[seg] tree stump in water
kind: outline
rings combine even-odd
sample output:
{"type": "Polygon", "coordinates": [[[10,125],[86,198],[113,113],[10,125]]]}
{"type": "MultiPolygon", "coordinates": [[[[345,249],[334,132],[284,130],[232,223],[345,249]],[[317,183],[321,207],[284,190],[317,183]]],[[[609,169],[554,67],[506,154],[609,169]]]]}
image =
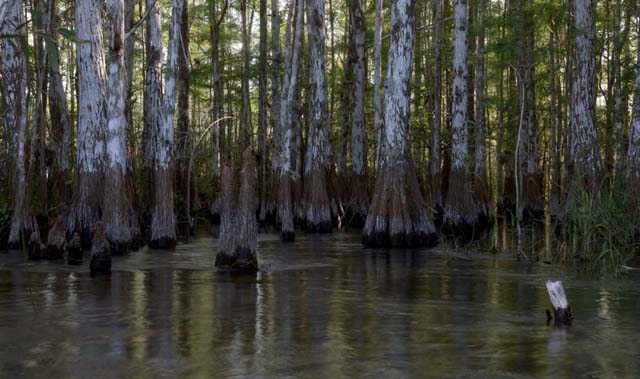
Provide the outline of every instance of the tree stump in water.
{"type": "Polygon", "coordinates": [[[40,236],[39,232],[36,230],[31,233],[28,245],[28,260],[38,260],[42,259],[44,254],[45,254],[46,248],[42,242],[40,236]]]}
{"type": "Polygon", "coordinates": [[[67,263],[70,265],[81,265],[83,262],[83,251],[81,243],[81,239],[80,234],[76,232],[73,234],[72,238],[67,245],[67,263]]]}
{"type": "Polygon", "coordinates": [[[47,240],[47,246],[45,258],[49,259],[59,259],[63,258],[64,252],[66,248],[66,228],[63,217],[60,214],[56,219],[54,224],[49,233],[47,240]]]}
{"type": "Polygon", "coordinates": [[[550,310],[547,310],[547,322],[550,322],[553,317],[555,325],[571,325],[574,316],[568,301],[561,281],[555,281],[555,282],[548,280],[546,285],[550,299],[554,308],[554,314],[552,318],[550,310]]]}
{"type": "Polygon", "coordinates": [[[91,276],[102,275],[110,275],[111,271],[111,256],[110,245],[106,237],[106,229],[104,223],[98,222],[96,224],[92,242],[90,266],[91,276]]]}
{"type": "Polygon", "coordinates": [[[254,271],[258,270],[258,264],[256,254],[258,224],[256,219],[257,201],[255,186],[257,173],[255,159],[251,151],[246,150],[243,155],[243,163],[240,175],[240,189],[236,202],[235,183],[231,168],[227,166],[223,169],[222,178],[222,205],[219,245],[219,250],[216,256],[215,266],[231,268],[235,270],[254,271]]]}

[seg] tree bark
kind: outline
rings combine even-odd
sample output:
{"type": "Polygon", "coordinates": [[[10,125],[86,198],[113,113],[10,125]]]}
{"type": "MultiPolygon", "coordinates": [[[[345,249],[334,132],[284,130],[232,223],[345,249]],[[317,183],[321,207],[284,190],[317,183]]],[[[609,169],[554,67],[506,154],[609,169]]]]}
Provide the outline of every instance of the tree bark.
{"type": "Polygon", "coordinates": [[[478,225],[478,211],[472,196],[472,191],[467,174],[468,168],[467,162],[468,150],[468,120],[467,111],[468,107],[467,100],[468,91],[467,84],[467,52],[468,48],[467,41],[468,36],[467,19],[467,0],[456,0],[454,7],[455,11],[453,72],[454,71],[452,94],[452,129],[451,152],[451,168],[448,191],[444,210],[443,225],[444,232],[463,239],[471,239],[479,236],[478,225]]]}
{"type": "MultiPolygon", "coordinates": [[[[271,145],[272,149],[271,186],[271,194],[268,206],[262,209],[261,216],[261,221],[270,218],[275,218],[275,206],[277,202],[277,179],[279,178],[282,131],[280,126],[281,116],[282,76],[281,72],[282,66],[282,59],[280,45],[280,16],[278,0],[271,0],[271,96],[271,122],[272,132],[271,145]]],[[[287,44],[290,33],[290,25],[287,25],[287,44]]]]}
{"type": "Polygon", "coordinates": [[[443,204],[442,192],[441,151],[442,89],[442,17],[443,12],[442,5],[442,0],[435,0],[434,3],[434,60],[433,75],[434,79],[433,96],[433,116],[431,132],[431,142],[429,170],[429,194],[428,198],[432,206],[439,212],[442,210],[443,204]]]}
{"type": "Polygon", "coordinates": [[[78,64],[78,118],[77,173],[76,189],[68,223],[68,231],[79,233],[83,247],[87,248],[91,243],[92,233],[96,223],[100,218],[100,208],[103,198],[102,186],[105,162],[106,106],[106,77],[103,47],[102,10],[101,2],[81,0],[76,0],[76,28],[79,42],[77,46],[78,64]]]}
{"type": "Polygon", "coordinates": [[[351,149],[352,172],[351,193],[351,198],[349,202],[349,212],[351,224],[355,226],[362,226],[366,218],[369,203],[367,179],[367,155],[365,129],[365,98],[366,84],[365,61],[365,51],[366,21],[361,0],[354,0],[350,2],[352,15],[351,30],[355,55],[355,59],[353,63],[353,98],[351,120],[351,134],[352,138],[351,149]]]}
{"type": "Polygon", "coordinates": [[[190,127],[191,120],[190,91],[190,32],[188,6],[188,1],[184,1],[180,25],[177,82],[178,110],[177,125],[178,147],[177,151],[178,155],[177,159],[178,173],[177,183],[178,195],[178,208],[180,213],[177,216],[180,223],[187,225],[190,233],[194,226],[190,216],[191,200],[194,186],[190,183],[189,162],[192,149],[192,135],[190,127]]]}
{"type": "Polygon", "coordinates": [[[383,138],[383,119],[384,115],[382,114],[383,100],[381,92],[382,72],[381,58],[382,44],[382,14],[383,0],[375,0],[376,13],[374,39],[374,130],[376,134],[376,170],[379,168],[383,138]]]}
{"type": "MultiPolygon", "coordinates": [[[[632,111],[632,115],[631,126],[629,132],[629,145],[627,155],[627,165],[626,170],[627,188],[631,194],[635,194],[640,183],[640,49],[637,49],[636,68],[636,73],[632,111]]],[[[640,44],[640,25],[639,23],[637,34],[637,40],[640,44]]],[[[638,12],[640,17],[640,9],[638,12]]]]}
{"type": "Polygon", "coordinates": [[[437,241],[434,227],[427,213],[427,207],[419,189],[411,158],[410,139],[410,116],[411,76],[413,60],[413,46],[415,31],[415,2],[411,0],[398,0],[393,2],[391,9],[391,36],[388,61],[387,77],[385,83],[384,116],[384,138],[380,164],[371,206],[369,210],[363,233],[363,244],[377,246],[433,246],[437,241]]]}
{"type": "MultiPolygon", "coordinates": [[[[615,95],[615,113],[616,147],[616,177],[622,177],[624,159],[623,150],[623,138],[622,134],[623,130],[623,114],[629,110],[623,111],[622,90],[621,57],[622,43],[620,36],[621,18],[621,0],[616,0],[614,23],[614,39],[613,66],[615,86],[614,91],[615,95]]],[[[628,107],[628,103],[624,105],[628,107]]]]}
{"type": "Polygon", "coordinates": [[[242,104],[239,139],[239,152],[243,152],[246,148],[251,146],[251,132],[252,128],[251,121],[251,107],[249,97],[249,66],[250,62],[249,51],[249,36],[247,28],[247,0],[241,0],[242,40],[242,57],[243,61],[241,82],[242,92],[242,104]]]}
{"type": "Polygon", "coordinates": [[[176,242],[175,221],[173,207],[172,156],[174,125],[176,80],[180,33],[179,31],[184,0],[173,0],[173,9],[169,34],[169,42],[166,66],[164,99],[162,115],[162,122],[156,134],[154,150],[155,165],[154,169],[155,191],[149,246],[153,248],[171,248],[175,246],[176,242]]]}
{"type": "Polygon", "coordinates": [[[14,37],[0,39],[1,57],[3,100],[8,111],[4,116],[5,126],[10,135],[10,140],[13,147],[8,150],[13,162],[13,175],[11,183],[12,205],[13,212],[11,217],[9,237],[8,241],[9,247],[18,248],[27,243],[32,233],[37,231],[37,225],[30,211],[30,197],[28,178],[25,166],[26,153],[27,113],[27,99],[28,71],[27,62],[23,53],[22,40],[26,38],[23,4],[22,0],[17,0],[10,4],[5,4],[5,22],[0,29],[2,35],[9,35],[14,37]]]}
{"type": "Polygon", "coordinates": [[[110,18],[110,38],[108,62],[108,91],[107,114],[107,166],[105,178],[105,188],[109,189],[104,191],[103,219],[106,229],[106,238],[110,241],[111,252],[115,254],[125,253],[131,245],[131,236],[128,219],[129,203],[126,182],[127,155],[126,150],[126,118],[125,114],[126,94],[126,75],[124,63],[125,42],[124,15],[124,0],[107,0],[107,12],[110,18]]]}
{"type": "Polygon", "coordinates": [[[597,132],[595,126],[595,39],[592,0],[575,0],[575,27],[576,75],[574,80],[572,97],[571,144],[570,158],[571,164],[569,177],[571,181],[569,192],[572,197],[577,195],[578,189],[584,189],[592,196],[596,195],[599,190],[604,171],[601,157],[597,132]]]}
{"type": "Polygon", "coordinates": [[[262,221],[266,216],[266,211],[268,200],[268,192],[267,185],[269,172],[267,166],[268,153],[267,148],[268,122],[267,107],[268,109],[267,86],[267,77],[268,73],[267,54],[267,0],[260,0],[260,41],[259,72],[259,98],[258,121],[258,138],[259,166],[259,171],[258,175],[259,185],[258,189],[260,200],[259,204],[261,219],[262,221]]]}

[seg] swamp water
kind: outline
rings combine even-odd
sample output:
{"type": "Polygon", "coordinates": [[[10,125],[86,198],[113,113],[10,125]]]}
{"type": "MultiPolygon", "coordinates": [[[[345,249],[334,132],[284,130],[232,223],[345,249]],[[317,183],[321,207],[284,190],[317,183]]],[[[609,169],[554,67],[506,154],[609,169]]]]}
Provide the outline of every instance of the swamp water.
{"type": "Polygon", "coordinates": [[[275,235],[259,235],[259,258],[264,271],[254,275],[237,275],[212,268],[217,240],[203,235],[171,252],[143,249],[123,257],[114,257],[111,278],[90,278],[87,255],[83,267],[72,267],[61,262],[27,262],[20,252],[0,252],[0,378],[466,378],[612,378],[640,378],[640,273],[613,279],[597,279],[578,274],[574,267],[517,261],[508,253],[491,254],[470,248],[453,250],[443,244],[433,249],[389,250],[367,249],[360,244],[360,234],[340,233],[312,237],[299,233],[294,244],[282,244],[275,235]],[[551,308],[545,286],[546,279],[562,279],[576,317],[573,327],[561,328],[546,325],[545,309],[551,308]]]}

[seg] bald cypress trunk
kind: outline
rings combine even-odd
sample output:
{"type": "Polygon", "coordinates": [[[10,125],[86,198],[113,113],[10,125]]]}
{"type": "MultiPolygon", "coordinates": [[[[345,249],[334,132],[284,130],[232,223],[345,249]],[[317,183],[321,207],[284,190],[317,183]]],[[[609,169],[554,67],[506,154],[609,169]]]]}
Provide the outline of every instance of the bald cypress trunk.
{"type": "Polygon", "coordinates": [[[330,204],[327,189],[328,163],[326,153],[326,145],[330,143],[328,137],[328,128],[327,101],[325,84],[324,39],[324,0],[308,0],[307,5],[307,19],[310,55],[309,60],[309,86],[310,96],[307,147],[304,172],[305,186],[304,202],[306,227],[309,232],[331,232],[331,217],[330,204]]]}
{"type": "Polygon", "coordinates": [[[366,84],[365,61],[365,49],[366,21],[361,0],[350,1],[352,18],[351,27],[351,36],[355,53],[352,70],[353,74],[353,98],[351,118],[351,132],[352,140],[351,147],[352,173],[351,192],[349,204],[349,214],[352,226],[362,226],[366,218],[369,202],[367,176],[367,148],[365,130],[365,98],[366,84]]]}
{"type": "Polygon", "coordinates": [[[5,23],[0,25],[1,34],[15,37],[0,39],[3,100],[8,111],[4,116],[4,121],[12,146],[9,151],[13,164],[13,176],[11,180],[12,207],[13,211],[10,224],[10,231],[8,241],[9,246],[16,248],[27,244],[32,233],[39,231],[36,222],[30,211],[30,197],[28,178],[25,166],[26,158],[27,119],[27,98],[28,70],[27,62],[23,53],[22,40],[26,38],[26,30],[24,26],[24,12],[22,0],[16,0],[5,5],[5,23]]]}
{"type": "Polygon", "coordinates": [[[428,198],[432,205],[437,211],[441,211],[443,206],[442,188],[441,155],[441,131],[442,109],[442,19],[443,10],[442,0],[434,0],[434,59],[433,76],[434,80],[433,93],[433,116],[431,132],[431,143],[429,165],[429,194],[428,198]]]}
{"type": "Polygon", "coordinates": [[[251,123],[251,107],[249,99],[249,48],[249,38],[247,26],[247,0],[241,0],[240,6],[241,8],[242,38],[242,74],[241,78],[242,96],[242,103],[239,138],[239,146],[240,152],[251,146],[251,132],[252,128],[251,123]]]}
{"type": "Polygon", "coordinates": [[[182,15],[180,23],[180,27],[177,81],[178,111],[177,124],[177,136],[178,142],[177,155],[177,172],[178,176],[176,182],[178,194],[177,208],[180,212],[177,216],[180,224],[188,226],[189,231],[186,232],[190,234],[193,227],[193,222],[190,218],[192,191],[193,186],[190,182],[189,164],[192,147],[192,134],[190,129],[191,117],[190,94],[190,76],[191,72],[190,63],[190,29],[189,24],[188,1],[184,1],[182,15]]]}
{"type": "MultiPolygon", "coordinates": [[[[271,0],[271,49],[270,53],[271,65],[271,113],[270,122],[272,131],[271,144],[270,143],[272,160],[271,163],[271,190],[268,203],[263,207],[261,207],[261,221],[274,218],[277,199],[277,185],[276,181],[279,176],[279,161],[281,150],[282,132],[280,126],[281,111],[282,81],[281,73],[282,65],[282,61],[280,45],[280,17],[278,0],[271,0]]],[[[286,29],[290,32],[290,25],[286,29]]]]}
{"type": "Polygon", "coordinates": [[[258,138],[259,166],[258,181],[259,179],[258,190],[260,200],[259,205],[261,217],[260,218],[261,222],[266,216],[266,211],[268,200],[268,190],[267,186],[268,172],[267,164],[268,154],[267,149],[268,119],[267,110],[268,106],[267,91],[267,72],[268,68],[267,63],[267,0],[260,0],[260,36],[259,77],[259,98],[258,121],[258,138]]]}
{"type": "Polygon", "coordinates": [[[228,0],[225,0],[220,12],[217,8],[218,0],[210,0],[210,16],[211,54],[213,77],[213,93],[212,116],[212,121],[217,123],[212,129],[212,163],[213,199],[211,205],[211,212],[212,216],[218,216],[220,205],[219,193],[220,189],[219,185],[221,170],[221,143],[224,136],[224,128],[227,122],[217,122],[223,115],[223,87],[220,63],[220,26],[225,16],[228,5],[228,0]]]}
{"type": "Polygon", "coordinates": [[[555,57],[556,51],[556,35],[555,30],[550,33],[549,42],[550,74],[549,80],[550,86],[549,92],[550,94],[550,114],[551,138],[549,150],[550,154],[550,164],[551,168],[549,200],[550,206],[550,212],[552,217],[558,216],[560,212],[560,197],[561,193],[560,180],[560,125],[557,108],[558,100],[557,92],[556,61],[555,57]]]}
{"type": "Polygon", "coordinates": [[[382,14],[383,0],[375,0],[376,17],[375,18],[374,45],[374,128],[376,135],[376,170],[380,162],[383,137],[383,116],[382,112],[383,102],[381,90],[382,72],[381,58],[382,52],[382,14]]]}
{"type": "Polygon", "coordinates": [[[103,199],[103,176],[105,165],[105,138],[107,122],[106,101],[106,78],[103,46],[102,7],[100,1],[76,0],[76,25],[79,42],[77,46],[78,64],[78,83],[79,89],[78,110],[77,179],[72,208],[68,222],[68,231],[80,233],[82,244],[86,249],[91,243],[91,238],[94,227],[101,215],[101,206],[103,199]]]}
{"type": "Polygon", "coordinates": [[[569,193],[573,199],[579,189],[584,189],[593,196],[598,194],[604,172],[595,122],[595,39],[592,0],[575,0],[575,28],[576,38],[575,42],[576,62],[576,75],[573,84],[571,119],[571,133],[570,158],[571,164],[569,177],[570,183],[569,193]]]}
{"type": "Polygon", "coordinates": [[[126,145],[126,128],[125,105],[126,91],[125,87],[126,77],[124,62],[124,0],[107,0],[107,13],[110,18],[110,37],[108,63],[108,92],[107,115],[107,165],[105,179],[105,184],[107,189],[104,193],[103,219],[106,229],[106,237],[113,253],[124,253],[129,249],[131,242],[131,234],[129,228],[128,216],[129,206],[128,193],[125,179],[127,162],[126,145]]]}
{"type": "Polygon", "coordinates": [[[477,237],[478,210],[472,196],[472,191],[468,175],[468,118],[467,111],[468,107],[467,100],[468,91],[467,84],[467,52],[468,48],[467,41],[468,36],[467,19],[467,0],[456,0],[454,7],[454,17],[455,21],[454,34],[454,45],[452,105],[451,170],[449,177],[449,185],[444,212],[443,225],[445,232],[466,239],[477,237]]]}
{"type": "Polygon", "coordinates": [[[623,115],[627,110],[623,111],[622,90],[621,58],[622,42],[620,37],[621,17],[621,0],[616,0],[614,22],[614,40],[613,63],[614,78],[615,84],[614,88],[615,104],[615,113],[616,147],[616,177],[622,177],[624,159],[623,150],[623,115]]]}
{"type": "MultiPolygon", "coordinates": [[[[633,101],[631,126],[629,132],[629,145],[627,155],[627,159],[626,178],[628,182],[627,188],[632,195],[637,192],[638,185],[640,185],[640,49],[637,50],[636,65],[636,74],[633,101]]],[[[639,23],[637,34],[637,40],[640,44],[640,25],[639,23]]],[[[640,16],[640,9],[639,11],[639,18],[640,16]]]]}
{"type": "Polygon", "coordinates": [[[475,78],[475,89],[476,93],[475,106],[475,147],[474,182],[474,198],[478,206],[479,216],[484,222],[489,222],[492,212],[492,208],[490,192],[487,179],[485,139],[486,138],[485,111],[484,107],[486,86],[485,79],[485,27],[484,20],[485,0],[478,0],[476,24],[477,31],[475,78]]]}
{"type": "Polygon", "coordinates": [[[175,221],[173,207],[172,157],[174,126],[177,62],[178,58],[180,33],[179,33],[182,14],[183,0],[173,0],[171,24],[169,34],[169,42],[166,66],[164,98],[162,117],[162,121],[157,132],[154,148],[154,179],[155,191],[151,227],[151,234],[149,246],[155,248],[171,248],[175,246],[176,242],[175,221]]]}
{"type": "Polygon", "coordinates": [[[428,215],[427,207],[419,189],[411,157],[410,142],[410,113],[411,75],[413,60],[413,45],[415,33],[415,2],[411,0],[398,0],[393,2],[391,10],[391,37],[388,62],[387,77],[385,83],[384,116],[384,131],[380,163],[371,206],[368,213],[363,232],[363,244],[377,246],[415,246],[434,245],[437,241],[434,227],[428,215]]]}

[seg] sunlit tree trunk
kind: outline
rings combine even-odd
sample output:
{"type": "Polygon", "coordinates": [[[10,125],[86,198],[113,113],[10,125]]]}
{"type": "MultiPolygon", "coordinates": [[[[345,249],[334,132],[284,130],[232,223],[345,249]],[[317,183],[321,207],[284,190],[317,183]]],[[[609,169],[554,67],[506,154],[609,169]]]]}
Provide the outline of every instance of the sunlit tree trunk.
{"type": "Polygon", "coordinates": [[[71,189],[68,184],[70,172],[70,153],[72,142],[71,124],[67,102],[60,69],[60,60],[59,47],[60,37],[57,31],[59,24],[59,18],[55,12],[56,8],[55,1],[49,0],[49,12],[51,16],[48,29],[52,39],[47,39],[47,43],[49,86],[48,90],[49,110],[49,116],[51,124],[50,144],[55,156],[53,166],[53,177],[51,182],[56,189],[58,201],[66,204],[70,201],[71,189]]]}
{"type": "Polygon", "coordinates": [[[560,128],[557,109],[558,97],[557,93],[556,60],[555,56],[556,52],[556,35],[555,30],[550,33],[548,46],[550,63],[549,68],[550,70],[549,75],[550,113],[551,137],[549,150],[550,154],[550,165],[551,167],[549,200],[551,217],[555,217],[559,215],[560,207],[560,147],[559,139],[560,133],[559,128],[560,128]]]}
{"type": "Polygon", "coordinates": [[[241,0],[241,4],[242,42],[242,74],[241,78],[242,96],[242,103],[239,138],[239,153],[243,152],[247,147],[251,146],[251,132],[252,128],[251,123],[251,107],[249,97],[249,66],[250,62],[249,51],[249,37],[247,25],[247,0],[241,0]]]}
{"type": "Polygon", "coordinates": [[[290,28],[288,27],[285,36],[285,74],[283,80],[283,95],[280,114],[281,145],[278,178],[278,215],[282,241],[291,241],[295,238],[293,219],[292,189],[291,182],[292,170],[293,126],[292,116],[298,79],[298,75],[303,24],[303,0],[298,0],[296,5],[296,0],[290,0],[289,7],[288,26],[293,19],[293,12],[297,8],[295,20],[295,30],[293,34],[293,38],[289,44],[290,28]]]}
{"type": "MultiPolygon", "coordinates": [[[[626,177],[628,182],[627,187],[630,193],[633,194],[637,192],[638,186],[640,183],[640,49],[637,49],[636,69],[636,73],[634,93],[632,109],[632,115],[631,126],[629,132],[629,145],[627,155],[627,160],[626,177]]],[[[640,47],[640,23],[638,26],[637,39],[640,47]]]]}
{"type": "Polygon", "coordinates": [[[380,162],[382,144],[383,142],[383,119],[384,115],[382,113],[383,101],[381,92],[382,70],[381,60],[382,52],[382,14],[383,0],[375,0],[376,15],[375,20],[374,43],[374,128],[376,135],[376,170],[380,162]]]}
{"type": "MultiPolygon", "coordinates": [[[[271,167],[271,194],[268,206],[261,208],[261,215],[260,219],[263,221],[274,216],[274,212],[277,201],[277,185],[276,181],[279,177],[282,131],[280,126],[281,116],[281,93],[282,77],[281,73],[282,65],[282,61],[280,45],[280,17],[278,0],[271,0],[271,71],[271,126],[272,130],[271,147],[272,156],[271,167]]],[[[290,25],[287,25],[287,41],[290,34],[290,25]]]]}
{"type": "Polygon", "coordinates": [[[474,192],[475,202],[477,203],[480,217],[486,222],[490,221],[492,205],[490,193],[487,178],[485,140],[486,136],[485,115],[485,106],[484,108],[486,86],[485,79],[485,20],[484,16],[485,4],[484,0],[478,0],[477,7],[476,25],[477,31],[475,78],[475,89],[476,93],[475,106],[475,151],[474,174],[474,192]]]}
{"type": "Polygon", "coordinates": [[[131,236],[128,219],[128,196],[125,178],[127,162],[126,145],[126,125],[125,108],[126,90],[125,86],[126,76],[124,62],[124,0],[107,0],[107,13],[110,18],[110,37],[108,61],[108,91],[107,114],[107,166],[105,178],[105,186],[108,190],[104,191],[103,219],[106,229],[106,236],[109,242],[112,253],[123,253],[127,251],[131,243],[131,236]]]}
{"type": "Polygon", "coordinates": [[[454,44],[452,106],[451,170],[443,220],[445,232],[464,238],[470,238],[474,236],[474,232],[478,219],[478,212],[472,197],[472,192],[468,177],[468,133],[467,96],[468,92],[467,83],[467,52],[468,48],[467,41],[468,36],[467,21],[467,0],[456,0],[454,7],[454,44]]]}
{"type": "Polygon", "coordinates": [[[78,101],[77,174],[76,189],[68,223],[68,231],[73,232],[79,232],[83,246],[88,247],[91,243],[91,237],[95,223],[100,220],[100,208],[103,198],[103,176],[105,164],[105,142],[104,138],[106,131],[106,76],[103,46],[102,7],[102,1],[76,0],[76,24],[78,40],[77,46],[78,64],[78,78],[79,94],[78,101]]]}
{"type": "Polygon", "coordinates": [[[267,61],[267,0],[260,0],[260,36],[259,77],[259,99],[258,122],[258,136],[259,168],[258,178],[259,182],[258,186],[258,190],[260,198],[259,204],[261,217],[262,221],[266,215],[266,211],[268,199],[267,190],[268,169],[267,162],[268,157],[267,150],[267,139],[268,119],[267,110],[268,106],[267,91],[267,69],[268,71],[267,61]]]}
{"type": "Polygon", "coordinates": [[[21,39],[26,38],[26,30],[24,26],[24,12],[22,0],[17,0],[10,4],[5,4],[5,23],[0,25],[0,34],[14,37],[0,39],[3,100],[4,100],[7,111],[4,117],[5,126],[10,135],[9,136],[12,145],[9,150],[13,164],[13,175],[11,183],[12,205],[13,212],[10,223],[9,246],[17,248],[28,241],[32,232],[37,230],[37,225],[30,211],[30,195],[27,175],[25,165],[26,154],[27,112],[27,85],[28,81],[27,62],[23,53],[22,43],[21,39]]]}
{"type": "Polygon", "coordinates": [[[177,176],[176,184],[178,195],[177,208],[179,213],[177,215],[180,224],[187,225],[190,230],[193,226],[192,220],[189,219],[190,213],[193,186],[190,182],[189,163],[192,147],[190,94],[190,29],[189,22],[188,1],[184,1],[180,25],[180,33],[178,47],[177,98],[178,96],[177,117],[177,163],[177,176]]]}
{"type": "Polygon", "coordinates": [[[395,0],[391,7],[391,36],[388,61],[388,67],[385,85],[384,114],[384,131],[380,164],[371,206],[368,213],[363,232],[363,243],[376,246],[413,246],[434,245],[437,241],[434,227],[427,213],[427,207],[419,189],[412,162],[410,144],[410,105],[413,56],[413,45],[415,33],[415,2],[411,0],[395,0]]]}
{"type": "Polygon", "coordinates": [[[434,0],[434,57],[433,76],[434,80],[433,93],[433,117],[431,131],[431,141],[429,171],[429,194],[428,198],[432,206],[437,210],[441,210],[443,206],[442,189],[441,156],[441,139],[442,101],[442,11],[442,0],[434,0]]]}
{"type": "Polygon", "coordinates": [[[353,73],[353,98],[351,118],[351,154],[352,166],[351,197],[349,204],[349,211],[352,225],[362,226],[365,221],[369,203],[366,172],[367,168],[367,155],[365,129],[365,98],[366,84],[365,61],[365,49],[366,21],[361,0],[350,1],[352,18],[351,27],[351,33],[355,55],[352,69],[353,73]]]}
{"type": "Polygon", "coordinates": [[[592,0],[575,0],[576,68],[576,75],[573,83],[571,133],[571,155],[570,196],[574,196],[579,188],[585,189],[592,195],[596,195],[599,190],[604,171],[600,151],[597,132],[595,126],[595,39],[592,0]]]}
{"type": "Polygon", "coordinates": [[[164,98],[162,117],[162,121],[156,134],[154,149],[154,181],[155,191],[151,227],[151,235],[149,245],[154,248],[170,248],[175,246],[176,242],[175,223],[173,207],[172,156],[174,125],[177,62],[179,50],[180,27],[183,4],[184,0],[173,0],[171,24],[169,34],[169,42],[166,66],[164,98]]]}

